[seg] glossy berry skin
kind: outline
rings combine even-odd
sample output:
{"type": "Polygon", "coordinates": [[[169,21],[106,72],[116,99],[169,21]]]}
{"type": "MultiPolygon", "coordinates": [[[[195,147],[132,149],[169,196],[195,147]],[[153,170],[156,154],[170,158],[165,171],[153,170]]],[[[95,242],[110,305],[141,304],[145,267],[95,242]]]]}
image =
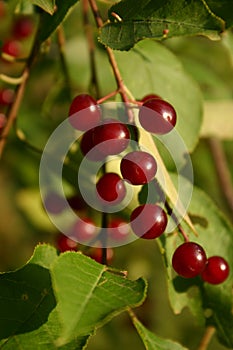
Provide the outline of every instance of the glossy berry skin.
{"type": "Polygon", "coordinates": [[[153,156],[147,152],[141,151],[134,151],[127,154],[122,158],[120,166],[122,177],[133,185],[142,185],[147,183],[151,181],[154,177],[156,173],[157,169],[157,164],[153,156]]]}
{"type": "Polygon", "coordinates": [[[185,242],[178,247],[175,251],[172,258],[172,265],[177,274],[183,277],[187,278],[191,278],[201,274],[205,267],[207,260],[206,254],[203,248],[198,244],[194,242],[185,242]]]}
{"type": "Polygon", "coordinates": [[[106,120],[103,124],[95,128],[93,135],[93,142],[98,148],[98,150],[106,156],[119,154],[120,153],[127,148],[130,138],[130,133],[126,125],[122,123],[115,120],[106,120]]]}
{"type": "Polygon", "coordinates": [[[134,233],[138,236],[144,239],[154,239],[158,237],[163,234],[166,228],[167,224],[167,216],[164,210],[159,206],[155,204],[144,204],[135,208],[131,214],[130,219],[131,226],[134,233]]]}
{"type": "Polygon", "coordinates": [[[159,95],[153,94],[147,94],[149,95],[145,95],[141,100],[142,104],[143,103],[149,100],[154,99],[162,99],[159,95]]]}
{"type": "Polygon", "coordinates": [[[77,130],[86,131],[94,127],[99,124],[101,117],[101,113],[99,105],[98,105],[96,100],[91,96],[87,94],[80,94],[75,97],[72,102],[70,106],[69,113],[69,121],[72,126],[77,130]]]}
{"type": "Polygon", "coordinates": [[[107,232],[109,237],[116,241],[124,241],[129,236],[130,232],[130,227],[128,223],[123,220],[119,218],[114,218],[116,219],[112,219],[108,224],[108,228],[107,232]]]}
{"type": "Polygon", "coordinates": [[[229,275],[230,270],[227,261],[223,258],[219,256],[213,256],[208,258],[206,266],[201,275],[202,279],[206,282],[215,285],[223,283],[227,278],[229,275]]]}
{"type": "Polygon", "coordinates": [[[2,52],[8,55],[16,58],[16,57],[20,56],[21,52],[21,46],[19,42],[19,41],[11,39],[4,43],[2,48],[2,52]]]}
{"type": "Polygon", "coordinates": [[[57,237],[56,244],[57,248],[60,252],[71,251],[77,251],[77,242],[76,242],[70,238],[62,234],[61,234],[57,237]]]}
{"type": "Polygon", "coordinates": [[[101,161],[105,159],[105,155],[99,151],[98,146],[96,147],[93,141],[93,135],[95,131],[95,128],[91,128],[93,129],[90,129],[83,134],[80,143],[80,148],[82,153],[88,160],[93,161],[101,161]]]}
{"type": "Polygon", "coordinates": [[[139,120],[142,127],[146,130],[152,133],[159,134],[164,134],[169,133],[173,129],[176,124],[176,112],[172,105],[165,101],[161,99],[152,99],[144,102],[139,111],[139,120]]]}
{"type": "Polygon", "coordinates": [[[71,232],[71,237],[75,238],[80,243],[85,243],[93,239],[95,236],[97,232],[97,227],[96,227],[94,222],[89,218],[81,218],[83,219],[78,219],[73,226],[71,232]]]}
{"type": "Polygon", "coordinates": [[[14,98],[14,90],[10,89],[0,89],[0,104],[1,106],[5,106],[9,105],[13,102],[14,98]]]}
{"type": "Polygon", "coordinates": [[[103,204],[107,205],[112,204],[119,204],[124,198],[126,194],[126,188],[124,182],[117,173],[105,173],[99,180],[96,185],[97,196],[102,203],[103,204]]]}
{"type": "Polygon", "coordinates": [[[22,40],[28,38],[33,32],[34,28],[34,24],[32,18],[28,16],[20,16],[14,20],[13,31],[13,35],[15,39],[22,40]]]}

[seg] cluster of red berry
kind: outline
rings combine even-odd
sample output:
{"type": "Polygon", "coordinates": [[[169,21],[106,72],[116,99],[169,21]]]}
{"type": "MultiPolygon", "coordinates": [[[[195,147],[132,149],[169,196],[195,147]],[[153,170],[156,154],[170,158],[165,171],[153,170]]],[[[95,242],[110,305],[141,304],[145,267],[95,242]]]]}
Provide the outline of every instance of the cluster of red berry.
{"type": "MultiPolygon", "coordinates": [[[[76,129],[84,132],[80,141],[80,148],[84,156],[90,161],[105,161],[106,157],[119,154],[127,150],[132,138],[132,127],[118,120],[102,118],[100,106],[94,98],[86,94],[82,94],[75,97],[70,106],[69,117],[70,124],[76,129]]],[[[137,149],[124,154],[120,161],[120,173],[103,171],[96,183],[96,196],[102,207],[104,213],[106,207],[121,203],[125,197],[127,192],[126,183],[135,186],[156,182],[155,177],[157,170],[157,163],[153,156],[149,153],[141,150],[137,143],[137,149]]],[[[186,278],[190,278],[200,275],[204,281],[213,284],[222,283],[228,277],[229,271],[228,263],[221,257],[214,256],[207,259],[204,249],[199,244],[192,242],[185,242],[176,249],[172,259],[172,265],[177,274],[186,278]]],[[[139,108],[138,116],[140,124],[146,131],[156,134],[165,134],[170,132],[176,124],[176,112],[172,105],[158,96],[153,94],[145,96],[138,104],[139,108]]],[[[167,214],[164,208],[157,203],[147,203],[140,205],[133,210],[130,216],[130,226],[134,234],[143,239],[155,239],[165,232],[167,224],[167,214]]],[[[101,231],[97,229],[93,221],[87,217],[77,221],[72,229],[72,235],[80,242],[92,241],[94,236],[98,238],[101,231]]],[[[116,240],[124,239],[130,233],[129,226],[124,220],[115,219],[108,223],[107,235],[116,240]]],[[[77,249],[77,244],[69,238],[64,238],[61,246],[61,236],[59,240],[60,250],[64,251],[64,244],[72,245],[67,249],[77,249]]],[[[138,135],[141,130],[136,130],[138,135]]]]}

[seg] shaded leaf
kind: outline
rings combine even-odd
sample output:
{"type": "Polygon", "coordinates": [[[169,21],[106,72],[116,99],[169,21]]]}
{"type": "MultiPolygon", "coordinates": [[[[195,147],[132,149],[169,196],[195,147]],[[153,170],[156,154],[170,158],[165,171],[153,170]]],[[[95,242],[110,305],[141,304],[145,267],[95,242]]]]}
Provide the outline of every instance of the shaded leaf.
{"type": "Polygon", "coordinates": [[[138,332],[144,344],[146,350],[187,350],[187,349],[176,342],[166,339],[159,337],[150,331],[142,325],[142,324],[136,317],[132,316],[132,320],[134,325],[138,332]]]}
{"type": "Polygon", "coordinates": [[[102,43],[114,49],[127,50],[134,46],[137,42],[143,39],[148,38],[160,39],[164,38],[164,30],[168,31],[167,37],[186,35],[202,34],[216,38],[224,29],[225,25],[224,21],[210,11],[205,2],[200,0],[196,1],[178,0],[162,0],[158,1],[148,0],[143,1],[139,0],[123,0],[110,8],[109,13],[109,21],[102,28],[100,34],[100,39],[102,43]]]}
{"type": "Polygon", "coordinates": [[[60,346],[75,337],[89,334],[96,327],[101,325],[114,315],[124,310],[128,307],[134,307],[142,303],[145,297],[146,284],[144,280],[130,281],[123,276],[109,271],[104,266],[81,254],[69,252],[60,256],[54,266],[52,272],[54,287],[58,304],[58,309],[61,322],[63,325],[63,331],[58,342],[60,346]]]}

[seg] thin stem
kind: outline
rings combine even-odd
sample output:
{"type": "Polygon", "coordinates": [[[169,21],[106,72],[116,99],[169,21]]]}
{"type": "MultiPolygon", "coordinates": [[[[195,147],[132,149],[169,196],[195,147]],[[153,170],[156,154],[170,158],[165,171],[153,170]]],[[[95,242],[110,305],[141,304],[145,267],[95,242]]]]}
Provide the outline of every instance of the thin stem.
{"type": "Polygon", "coordinates": [[[213,158],[218,177],[219,182],[222,192],[231,211],[233,214],[233,188],[230,171],[229,170],[226,157],[221,141],[217,138],[211,137],[208,141],[209,145],[213,158]]]}
{"type": "Polygon", "coordinates": [[[61,64],[65,79],[66,84],[69,89],[70,99],[71,97],[71,93],[70,95],[71,89],[71,82],[67,64],[66,60],[64,46],[65,48],[65,39],[64,30],[62,25],[60,25],[57,29],[57,39],[59,50],[61,64]]]}
{"type": "Polygon", "coordinates": [[[215,332],[215,328],[212,326],[208,326],[210,327],[207,327],[202,339],[197,350],[207,350],[209,344],[215,332]]]}
{"type": "Polygon", "coordinates": [[[88,13],[89,5],[88,0],[84,0],[82,1],[83,9],[83,20],[84,28],[87,39],[89,54],[90,59],[91,77],[91,83],[95,90],[96,97],[99,98],[100,96],[100,91],[97,76],[97,71],[95,59],[95,44],[93,39],[93,35],[92,28],[89,21],[88,13]]]}
{"type": "Polygon", "coordinates": [[[178,218],[177,217],[170,206],[167,200],[165,202],[165,206],[167,210],[169,217],[170,215],[176,224],[177,226],[177,228],[183,237],[185,242],[189,242],[189,238],[187,234],[180,223],[179,222],[178,218]]]}

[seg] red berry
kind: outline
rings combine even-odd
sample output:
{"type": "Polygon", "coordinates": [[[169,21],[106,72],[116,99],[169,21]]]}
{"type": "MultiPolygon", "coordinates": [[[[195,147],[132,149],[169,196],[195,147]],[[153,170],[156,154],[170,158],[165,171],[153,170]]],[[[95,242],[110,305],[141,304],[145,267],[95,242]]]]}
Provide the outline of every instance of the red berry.
{"type": "Polygon", "coordinates": [[[126,194],[126,188],[124,182],[117,173],[105,173],[99,180],[96,185],[97,194],[101,202],[106,205],[113,204],[119,204],[124,198],[126,194]]]}
{"type": "Polygon", "coordinates": [[[97,232],[97,227],[96,227],[94,222],[89,218],[81,218],[83,219],[78,219],[73,226],[71,232],[71,236],[77,239],[79,243],[86,243],[94,238],[97,232]]]}
{"type": "Polygon", "coordinates": [[[205,267],[207,260],[206,254],[203,248],[198,244],[194,242],[185,242],[178,247],[175,251],[172,258],[172,265],[177,274],[183,277],[187,278],[191,278],[201,274],[205,267]]]}
{"type": "Polygon", "coordinates": [[[103,124],[96,127],[93,133],[93,143],[98,146],[98,150],[106,156],[111,155],[115,155],[120,153],[127,148],[130,138],[130,133],[126,125],[122,123],[115,120],[106,120],[103,124]]]}
{"type": "Polygon", "coordinates": [[[31,17],[27,16],[21,16],[17,18],[16,18],[14,22],[13,29],[13,34],[15,38],[20,40],[24,39],[28,37],[33,33],[34,27],[34,23],[31,17]]]}
{"type": "Polygon", "coordinates": [[[156,173],[157,169],[157,164],[153,156],[147,152],[141,151],[133,151],[124,156],[121,161],[120,167],[121,173],[123,178],[128,181],[133,185],[141,185],[150,182],[154,177],[156,173]]]}
{"type": "Polygon", "coordinates": [[[223,258],[219,256],[213,256],[209,258],[208,257],[207,263],[204,270],[201,275],[202,279],[206,282],[212,284],[218,284],[222,283],[226,280],[229,275],[230,270],[227,261],[223,258]]]}
{"type": "Polygon", "coordinates": [[[116,219],[111,220],[108,225],[108,229],[107,231],[109,236],[114,240],[118,241],[122,241],[126,239],[129,236],[130,230],[129,224],[123,220],[119,218],[114,218],[116,219]]]}
{"type": "Polygon", "coordinates": [[[2,52],[10,56],[14,57],[18,57],[21,53],[21,46],[19,42],[19,41],[11,39],[10,39],[4,43],[2,48],[2,52]]]}
{"type": "Polygon", "coordinates": [[[105,155],[98,150],[98,147],[95,147],[95,145],[93,141],[93,134],[95,130],[95,128],[91,129],[90,129],[83,134],[80,143],[80,148],[82,152],[83,155],[87,157],[88,160],[95,161],[97,162],[98,161],[104,160],[105,156],[105,155]]]}
{"type": "MultiPolygon", "coordinates": [[[[89,256],[97,262],[100,263],[102,263],[102,248],[98,247],[100,248],[94,248],[91,252],[89,256]]],[[[113,249],[111,248],[107,248],[106,259],[108,263],[112,260],[113,256],[113,249]]]]}
{"type": "Polygon", "coordinates": [[[142,238],[147,239],[153,239],[158,237],[163,234],[166,228],[167,224],[167,216],[164,210],[159,206],[155,204],[145,204],[139,206],[135,208],[131,214],[130,218],[131,224],[132,229],[136,235],[142,238]]]}
{"type": "Polygon", "coordinates": [[[7,122],[7,118],[6,118],[5,114],[1,113],[0,114],[0,134],[2,132],[7,122]]]}
{"type": "Polygon", "coordinates": [[[14,99],[14,94],[15,96],[14,90],[10,89],[1,89],[0,92],[0,105],[5,106],[6,106],[12,103],[14,99]]]}
{"type": "Polygon", "coordinates": [[[174,127],[176,123],[176,112],[172,105],[165,101],[161,99],[151,99],[144,102],[139,111],[139,120],[143,128],[148,131],[152,133],[159,134],[165,134],[171,131],[174,127]]]}
{"type": "Polygon", "coordinates": [[[77,242],[76,242],[70,238],[62,234],[60,234],[57,238],[56,242],[57,248],[60,252],[71,251],[77,251],[77,242]]]}
{"type": "Polygon", "coordinates": [[[141,103],[142,101],[143,103],[149,100],[154,99],[162,99],[159,95],[153,94],[149,94],[145,96],[141,99],[141,103]]]}
{"type": "Polygon", "coordinates": [[[86,131],[94,127],[99,124],[101,117],[101,113],[100,108],[97,102],[94,98],[87,94],[80,94],[74,98],[70,106],[69,113],[69,120],[71,124],[74,128],[79,130],[86,131]]]}
{"type": "Polygon", "coordinates": [[[51,192],[47,194],[44,200],[44,206],[47,211],[52,214],[60,214],[65,208],[66,202],[65,204],[65,199],[55,192],[51,192]]]}
{"type": "Polygon", "coordinates": [[[82,196],[77,194],[78,195],[74,195],[68,198],[67,197],[67,201],[70,206],[74,211],[78,211],[85,210],[87,206],[87,205],[85,201],[82,196]]]}

